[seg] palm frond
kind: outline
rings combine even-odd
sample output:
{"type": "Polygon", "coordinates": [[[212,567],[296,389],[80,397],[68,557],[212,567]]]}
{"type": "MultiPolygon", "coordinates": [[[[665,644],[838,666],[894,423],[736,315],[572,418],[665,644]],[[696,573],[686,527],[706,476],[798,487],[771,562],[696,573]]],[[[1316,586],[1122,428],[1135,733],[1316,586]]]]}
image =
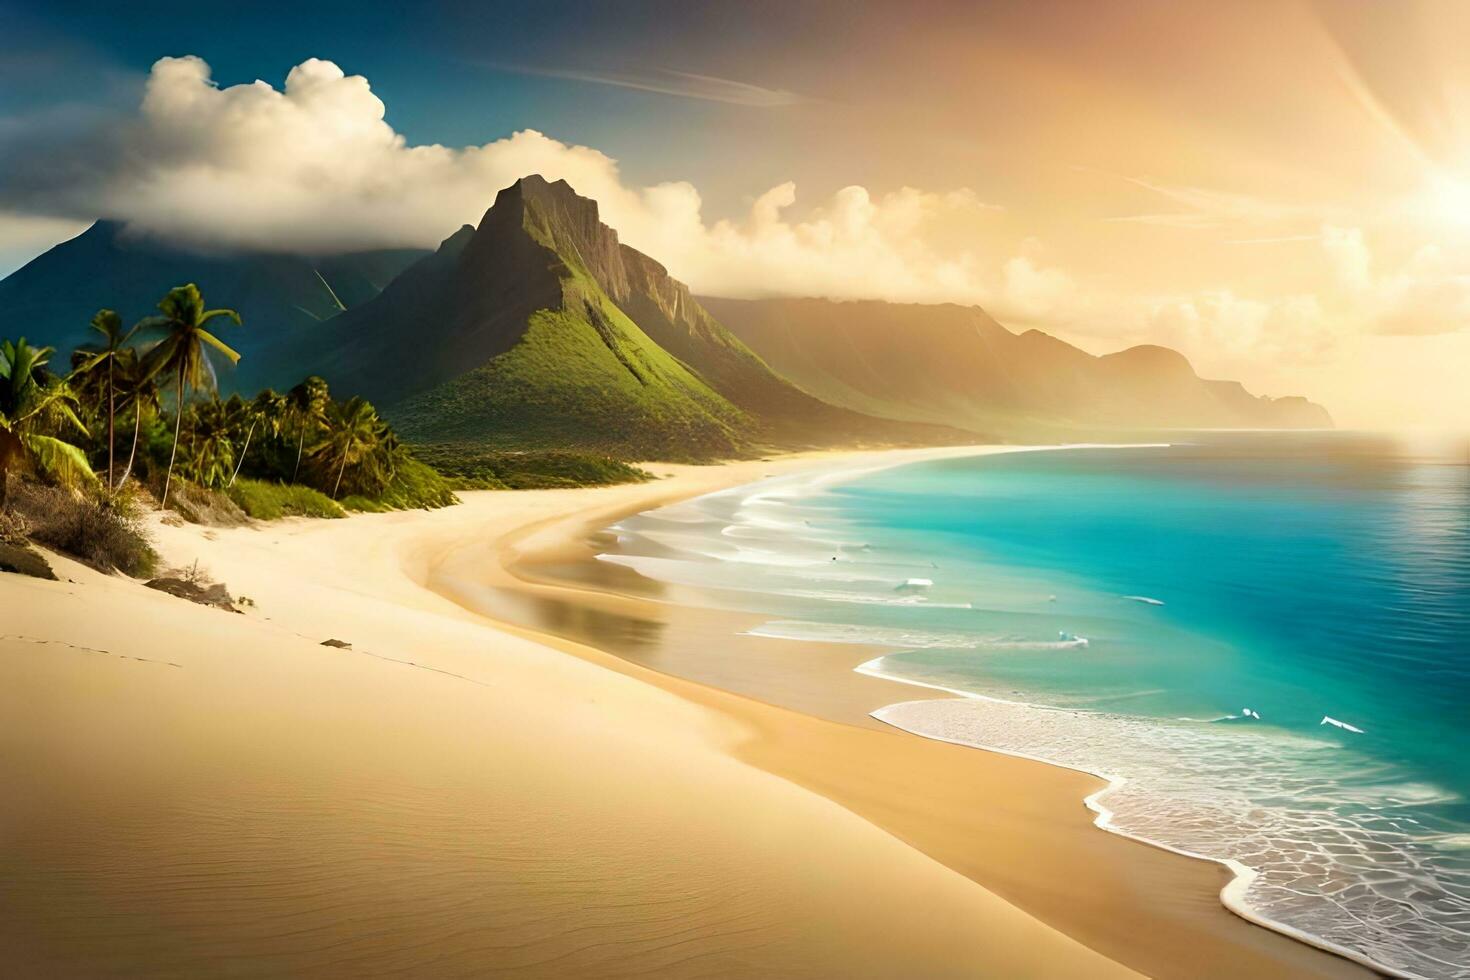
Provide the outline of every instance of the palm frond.
{"type": "Polygon", "coordinates": [[[81,420],[68,402],[71,398],[58,398],[48,406],[49,410],[70,424],[84,436],[91,436],[88,428],[81,420]]]}
{"type": "Polygon", "coordinates": [[[97,478],[90,466],[84,452],[78,447],[55,437],[28,433],[20,436],[20,440],[30,458],[31,465],[44,478],[69,486],[74,486],[96,482],[97,478]]]}
{"type": "Polygon", "coordinates": [[[107,350],[96,352],[83,348],[79,348],[76,353],[84,356],[75,362],[71,374],[73,376],[85,375],[90,372],[113,355],[113,351],[107,350]]]}
{"type": "Polygon", "coordinates": [[[240,315],[236,310],[221,308],[208,311],[202,314],[196,323],[201,326],[214,318],[222,316],[227,317],[233,321],[236,325],[242,325],[242,319],[240,315]]]}
{"type": "Polygon", "coordinates": [[[224,343],[209,331],[200,328],[197,332],[200,339],[222,353],[234,363],[238,363],[241,356],[238,352],[224,343]]]}

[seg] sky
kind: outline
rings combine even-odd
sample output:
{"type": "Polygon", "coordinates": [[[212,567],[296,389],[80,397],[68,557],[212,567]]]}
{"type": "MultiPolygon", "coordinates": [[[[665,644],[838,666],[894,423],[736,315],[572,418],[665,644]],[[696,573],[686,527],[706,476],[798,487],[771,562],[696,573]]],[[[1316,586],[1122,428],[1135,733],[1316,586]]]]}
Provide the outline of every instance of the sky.
{"type": "Polygon", "coordinates": [[[1470,33],[1470,4],[1337,0],[912,2],[517,3],[105,4],[0,0],[0,276],[103,216],[207,251],[255,246],[312,253],[384,245],[432,245],[485,212],[498,189],[529,171],[562,178],[600,203],[605,221],[702,293],[739,296],[800,295],[979,304],[1013,329],[1045,329],[1097,353],[1152,342],[1183,350],[1204,376],[1238,378],[1259,394],[1304,394],[1326,404],[1344,426],[1470,429],[1470,33]]]}

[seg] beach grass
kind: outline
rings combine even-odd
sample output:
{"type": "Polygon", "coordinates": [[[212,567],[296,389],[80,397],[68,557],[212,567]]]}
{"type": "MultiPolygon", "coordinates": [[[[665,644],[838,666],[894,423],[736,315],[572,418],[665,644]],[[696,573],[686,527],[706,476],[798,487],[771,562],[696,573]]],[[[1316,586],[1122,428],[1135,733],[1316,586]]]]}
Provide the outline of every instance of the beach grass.
{"type": "Polygon", "coordinates": [[[227,491],[230,498],[250,517],[259,520],[272,520],[287,516],[296,516],[320,518],[338,518],[346,516],[343,507],[322,493],[304,485],[290,485],[252,479],[240,479],[227,491]]]}
{"type": "Polygon", "coordinates": [[[148,577],[156,570],[159,559],[145,532],[141,504],[131,493],[121,492],[108,495],[84,492],[27,481],[16,480],[9,496],[10,521],[33,541],[76,558],[91,567],[104,572],[117,571],[136,577],[148,577]]]}
{"type": "Polygon", "coordinates": [[[355,494],[344,497],[340,502],[349,511],[376,512],[405,509],[436,508],[452,505],[458,502],[450,482],[434,468],[416,458],[406,456],[398,461],[393,475],[382,488],[370,496],[355,494]]]}

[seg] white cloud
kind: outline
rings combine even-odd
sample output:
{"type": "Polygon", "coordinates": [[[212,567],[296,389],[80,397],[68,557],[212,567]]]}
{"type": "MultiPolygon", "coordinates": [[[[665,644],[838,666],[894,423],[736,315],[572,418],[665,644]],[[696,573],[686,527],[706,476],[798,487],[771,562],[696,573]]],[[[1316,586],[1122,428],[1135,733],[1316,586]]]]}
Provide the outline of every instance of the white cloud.
{"type": "Polygon", "coordinates": [[[699,194],[690,184],[666,184],[643,192],[637,209],[621,215],[603,210],[627,242],[665,261],[672,272],[702,292],[746,296],[785,295],[823,295],[845,298],[881,298],[899,301],[983,303],[994,298],[997,269],[966,248],[941,248],[946,224],[976,220],[987,208],[969,191],[941,194],[906,188],[875,198],[859,185],[843,188],[800,220],[787,217],[797,200],[796,186],[788,181],[757,197],[743,221],[721,220],[708,225],[701,219],[699,194]]]}
{"type": "Polygon", "coordinates": [[[1231,366],[1263,361],[1295,363],[1313,362],[1329,352],[1339,339],[1316,296],[1305,294],[1265,300],[1240,296],[1230,290],[1215,290],[1192,296],[1157,300],[1147,322],[1147,332],[1155,342],[1167,344],[1215,365],[1231,366]]]}
{"type": "Polygon", "coordinates": [[[1372,252],[1361,229],[1325,226],[1322,231],[1322,246],[1339,281],[1345,289],[1350,306],[1345,316],[1361,323],[1365,332],[1400,334],[1436,334],[1456,331],[1470,325],[1470,264],[1454,258],[1436,245],[1424,246],[1395,270],[1377,273],[1372,252]]]}
{"type": "Polygon", "coordinates": [[[1077,287],[1071,276],[1060,269],[1040,265],[1041,244],[1029,239],[1023,246],[1022,253],[1009,259],[1003,266],[1003,285],[1000,295],[1005,308],[1014,311],[1013,316],[1028,322],[1037,322],[1055,318],[1075,303],[1077,287]]]}
{"type": "Polygon", "coordinates": [[[969,248],[976,226],[990,209],[969,190],[940,193],[905,188],[876,197],[860,186],[845,187],[798,219],[791,216],[797,197],[794,184],[781,184],[758,197],[744,219],[708,222],[696,187],[683,181],[636,189],[624,181],[615,160],[592,148],[563,143],[530,129],[477,147],[412,146],[385,121],[385,107],[364,77],[346,75],[332,62],[312,59],[292,68],[280,90],[263,81],[217,88],[204,60],[187,57],[160,59],[150,73],[139,112],[105,135],[112,151],[87,154],[116,164],[50,189],[33,185],[46,168],[31,160],[25,205],[75,218],[107,217],[126,221],[134,231],[207,246],[330,251],[374,246],[433,246],[464,223],[476,223],[499,190],[530,172],[568,181],[579,193],[598,201],[604,218],[627,242],[667,263],[672,272],[700,291],[738,295],[794,294],[981,302],[992,297],[1000,276],[999,266],[982,262],[969,248]]]}

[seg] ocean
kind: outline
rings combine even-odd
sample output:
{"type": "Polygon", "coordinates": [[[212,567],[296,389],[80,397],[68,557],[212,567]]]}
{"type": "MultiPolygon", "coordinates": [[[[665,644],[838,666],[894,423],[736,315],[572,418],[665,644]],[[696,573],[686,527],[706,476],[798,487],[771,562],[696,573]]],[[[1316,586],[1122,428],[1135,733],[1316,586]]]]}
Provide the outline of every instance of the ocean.
{"type": "Polygon", "coordinates": [[[1111,787],[1092,801],[1104,826],[1163,846],[1228,862],[1240,875],[1225,897],[1241,913],[1396,971],[1428,977],[1470,977],[1470,452],[1465,444],[1352,433],[1249,433],[1165,434],[1146,447],[1078,447],[932,460],[884,469],[776,478],[632,517],[615,526],[619,544],[600,557],[705,595],[709,604],[758,613],[757,636],[864,644],[874,656],[859,669],[915,685],[912,699],[874,712],[883,721],[918,734],[1033,757],[1107,776],[1111,787]]]}

